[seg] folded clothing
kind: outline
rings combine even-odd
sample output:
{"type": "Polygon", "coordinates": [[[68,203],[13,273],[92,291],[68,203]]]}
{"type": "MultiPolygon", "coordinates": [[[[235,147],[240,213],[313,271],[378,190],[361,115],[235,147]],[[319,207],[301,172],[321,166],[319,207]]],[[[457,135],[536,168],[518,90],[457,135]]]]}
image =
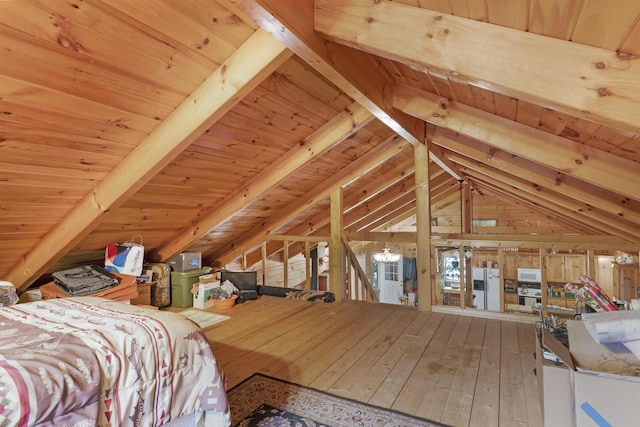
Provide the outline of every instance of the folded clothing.
{"type": "Polygon", "coordinates": [[[81,296],[90,295],[117,286],[119,280],[117,276],[103,268],[96,265],[85,265],[52,273],[55,285],[67,294],[71,296],[81,296]]]}

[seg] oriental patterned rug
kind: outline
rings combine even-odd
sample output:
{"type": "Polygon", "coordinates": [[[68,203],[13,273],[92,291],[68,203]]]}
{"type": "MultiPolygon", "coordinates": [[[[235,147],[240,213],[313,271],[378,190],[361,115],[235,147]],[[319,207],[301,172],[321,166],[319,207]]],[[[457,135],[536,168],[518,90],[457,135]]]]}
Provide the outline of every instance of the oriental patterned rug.
{"type": "Polygon", "coordinates": [[[387,409],[366,404],[260,374],[256,374],[231,389],[228,393],[233,427],[267,426],[282,427],[320,427],[349,426],[394,427],[445,426],[437,422],[411,416],[387,409]]]}

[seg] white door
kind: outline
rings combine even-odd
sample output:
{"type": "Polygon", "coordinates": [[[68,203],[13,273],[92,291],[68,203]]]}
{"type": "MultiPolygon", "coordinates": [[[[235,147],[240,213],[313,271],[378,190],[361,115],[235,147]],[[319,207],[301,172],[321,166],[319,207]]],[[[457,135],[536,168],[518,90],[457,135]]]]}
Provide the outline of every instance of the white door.
{"type": "Polygon", "coordinates": [[[399,299],[403,294],[403,273],[402,256],[399,261],[387,263],[377,263],[378,267],[378,281],[380,292],[379,297],[379,301],[383,303],[396,304],[400,303],[399,299]]]}

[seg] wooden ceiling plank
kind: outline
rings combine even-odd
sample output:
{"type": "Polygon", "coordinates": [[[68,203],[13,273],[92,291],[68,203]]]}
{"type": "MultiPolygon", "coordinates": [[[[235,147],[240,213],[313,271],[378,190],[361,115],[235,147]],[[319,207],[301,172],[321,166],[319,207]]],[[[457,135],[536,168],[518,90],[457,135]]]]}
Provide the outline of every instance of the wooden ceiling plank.
{"type": "Polygon", "coordinates": [[[98,226],[105,213],[120,205],[145,184],[234,105],[292,54],[281,43],[262,30],[259,30],[180,105],[101,182],[37,245],[10,271],[6,278],[13,283],[20,292],[24,291],[33,281],[98,226]]]}
{"type": "Polygon", "coordinates": [[[615,3],[617,7],[611,7],[611,3],[595,0],[583,0],[583,4],[581,10],[575,29],[572,35],[572,41],[587,45],[596,46],[613,51],[618,51],[621,47],[620,41],[629,33],[631,28],[635,23],[638,13],[640,13],[640,4],[635,0],[619,0],[615,3]]]}
{"type": "Polygon", "coordinates": [[[369,112],[358,104],[354,103],[300,143],[278,159],[258,174],[238,188],[220,203],[213,206],[200,217],[198,221],[186,227],[176,236],[172,236],[169,242],[156,250],[162,261],[167,260],[187,247],[221,223],[241,211],[242,207],[265,195],[269,190],[280,183],[291,174],[315,158],[322,155],[329,149],[344,140],[371,121],[373,117],[369,112]]]}
{"type": "Polygon", "coordinates": [[[316,0],[315,5],[315,29],[338,43],[422,68],[437,68],[467,79],[471,84],[598,122],[637,131],[639,126],[636,112],[640,110],[640,68],[623,55],[619,56],[616,51],[583,45],[527,32],[496,26],[387,1],[365,2],[358,0],[316,0]],[[428,23],[426,35],[424,23],[428,23]]]}
{"type": "Polygon", "coordinates": [[[506,2],[499,0],[486,0],[488,13],[488,22],[502,26],[517,29],[522,31],[526,31],[528,27],[528,22],[529,12],[528,8],[529,0],[513,0],[506,2]]]}
{"type": "Polygon", "coordinates": [[[576,0],[530,0],[530,9],[529,16],[528,31],[538,34],[565,40],[570,40],[584,0],[574,1],[576,0]]]}
{"type": "Polygon", "coordinates": [[[409,88],[398,86],[395,91],[394,106],[408,113],[441,127],[467,136],[508,152],[581,179],[595,185],[640,201],[640,188],[628,183],[640,181],[637,163],[539,130],[460,104],[441,99],[434,95],[409,88]]]}

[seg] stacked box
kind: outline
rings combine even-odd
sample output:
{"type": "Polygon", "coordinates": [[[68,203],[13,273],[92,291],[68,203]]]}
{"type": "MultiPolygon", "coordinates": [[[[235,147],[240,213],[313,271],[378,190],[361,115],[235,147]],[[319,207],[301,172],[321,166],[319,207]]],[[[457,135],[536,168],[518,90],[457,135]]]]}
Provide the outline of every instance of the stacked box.
{"type": "Polygon", "coordinates": [[[150,305],[162,308],[171,305],[171,299],[170,276],[171,270],[169,265],[164,263],[144,263],[144,270],[152,270],[152,285],[150,291],[150,298],[149,305],[150,305]]]}
{"type": "Polygon", "coordinates": [[[199,269],[186,272],[171,272],[171,306],[176,307],[193,307],[193,295],[191,292],[193,285],[198,282],[200,276],[210,273],[212,267],[206,267],[199,269]]]}

